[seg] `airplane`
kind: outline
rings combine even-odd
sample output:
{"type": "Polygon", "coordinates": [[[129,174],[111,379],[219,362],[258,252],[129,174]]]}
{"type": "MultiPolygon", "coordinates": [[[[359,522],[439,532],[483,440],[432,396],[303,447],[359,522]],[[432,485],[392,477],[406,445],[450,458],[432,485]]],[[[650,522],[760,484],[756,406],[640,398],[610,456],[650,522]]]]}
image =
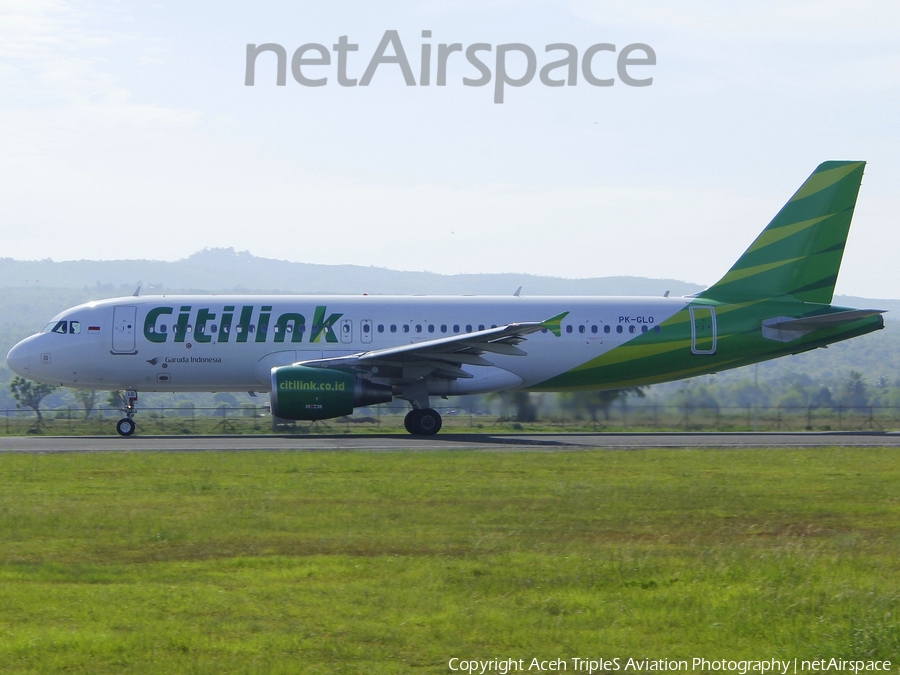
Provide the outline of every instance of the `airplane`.
{"type": "Polygon", "coordinates": [[[14,345],[6,358],[11,369],[27,379],[59,386],[124,391],[124,417],[116,423],[118,434],[129,437],[134,431],[138,392],[225,391],[269,392],[272,415],[292,420],[320,420],[353,414],[354,409],[402,399],[411,405],[404,424],[410,434],[427,436],[439,432],[443,419],[432,407],[431,398],[510,391],[562,391],[628,388],[696,376],[807,351],[884,328],[883,310],[832,306],[831,301],[866,162],[830,161],[820,164],[722,279],[700,293],[682,297],[607,297],[437,296],[290,296],[200,295],[127,297],[89,302],[59,313],[39,332],[14,345]]]}

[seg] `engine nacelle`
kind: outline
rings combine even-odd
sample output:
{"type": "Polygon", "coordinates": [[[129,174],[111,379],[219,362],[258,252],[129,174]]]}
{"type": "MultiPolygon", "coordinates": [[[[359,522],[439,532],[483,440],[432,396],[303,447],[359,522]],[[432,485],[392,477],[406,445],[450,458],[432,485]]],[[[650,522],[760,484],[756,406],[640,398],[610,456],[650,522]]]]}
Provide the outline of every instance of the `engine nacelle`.
{"type": "Polygon", "coordinates": [[[354,408],[392,401],[392,391],[391,386],[373,383],[359,376],[336,370],[293,365],[273,368],[271,372],[272,385],[271,398],[271,409],[274,416],[285,419],[300,420],[315,420],[332,418],[352,414],[354,408]]]}

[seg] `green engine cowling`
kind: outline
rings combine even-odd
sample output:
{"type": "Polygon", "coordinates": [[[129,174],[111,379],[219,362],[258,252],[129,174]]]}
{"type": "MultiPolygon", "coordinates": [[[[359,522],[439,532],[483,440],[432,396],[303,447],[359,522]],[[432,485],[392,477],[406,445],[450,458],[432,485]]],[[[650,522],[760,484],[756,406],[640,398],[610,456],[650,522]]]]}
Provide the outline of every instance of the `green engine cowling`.
{"type": "Polygon", "coordinates": [[[274,416],[285,419],[302,420],[315,420],[332,418],[352,414],[354,408],[392,401],[392,390],[390,386],[370,382],[360,376],[336,370],[303,366],[283,366],[272,369],[271,411],[274,416]]]}

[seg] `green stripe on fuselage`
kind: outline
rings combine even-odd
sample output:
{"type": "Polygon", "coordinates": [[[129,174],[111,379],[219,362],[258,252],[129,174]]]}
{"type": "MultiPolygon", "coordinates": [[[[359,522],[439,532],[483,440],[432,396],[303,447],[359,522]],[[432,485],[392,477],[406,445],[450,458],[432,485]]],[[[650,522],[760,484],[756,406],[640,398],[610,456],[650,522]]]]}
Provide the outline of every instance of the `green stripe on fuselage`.
{"type": "Polygon", "coordinates": [[[762,333],[762,320],[781,316],[798,318],[847,309],[818,304],[783,301],[760,302],[716,307],[717,345],[715,354],[692,354],[691,323],[689,305],[661,325],[659,334],[651,330],[573,369],[527,388],[536,391],[587,389],[612,389],[649,384],[694,376],[749,364],[807,350],[874,331],[884,326],[881,317],[871,317],[836,327],[817,330],[790,342],[782,342],[765,338],[762,333]]]}

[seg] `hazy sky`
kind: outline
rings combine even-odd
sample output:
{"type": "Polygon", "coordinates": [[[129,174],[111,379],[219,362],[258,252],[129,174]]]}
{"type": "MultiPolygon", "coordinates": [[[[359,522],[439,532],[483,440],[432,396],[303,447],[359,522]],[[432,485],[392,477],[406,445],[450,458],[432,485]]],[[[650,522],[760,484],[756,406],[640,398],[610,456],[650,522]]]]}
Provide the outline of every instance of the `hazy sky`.
{"type": "MultiPolygon", "coordinates": [[[[157,2],[0,0],[0,256],[28,259],[182,258],[203,247],[234,247],[257,255],[304,262],[357,264],[440,272],[524,272],[572,277],[630,274],[712,283],[728,268],[819,162],[832,158],[869,161],[837,292],[874,297],[900,297],[900,146],[900,7],[895,0],[707,2],[616,1],[280,2],[157,2]],[[535,49],[539,68],[562,54],[545,55],[544,46],[565,41],[582,52],[594,43],[649,43],[659,62],[632,71],[655,79],[650,87],[594,87],[579,77],[577,86],[507,88],[504,104],[493,103],[493,86],[465,87],[461,78],[479,76],[459,53],[449,60],[447,86],[405,86],[399,66],[382,65],[368,87],[338,86],[335,65],[308,70],[330,78],[325,87],[303,87],[288,74],[286,87],[275,86],[274,56],[260,56],[255,87],[244,86],[245,45],[278,42],[290,54],[304,42],[332,46],[343,34],[360,48],[348,58],[348,77],[360,78],[385,30],[397,30],[417,78],[422,43],[524,43],[535,49]]],[[[599,75],[615,77],[615,56],[597,56],[599,75]]],[[[510,56],[510,74],[521,74],[525,63],[510,56]]]]}

